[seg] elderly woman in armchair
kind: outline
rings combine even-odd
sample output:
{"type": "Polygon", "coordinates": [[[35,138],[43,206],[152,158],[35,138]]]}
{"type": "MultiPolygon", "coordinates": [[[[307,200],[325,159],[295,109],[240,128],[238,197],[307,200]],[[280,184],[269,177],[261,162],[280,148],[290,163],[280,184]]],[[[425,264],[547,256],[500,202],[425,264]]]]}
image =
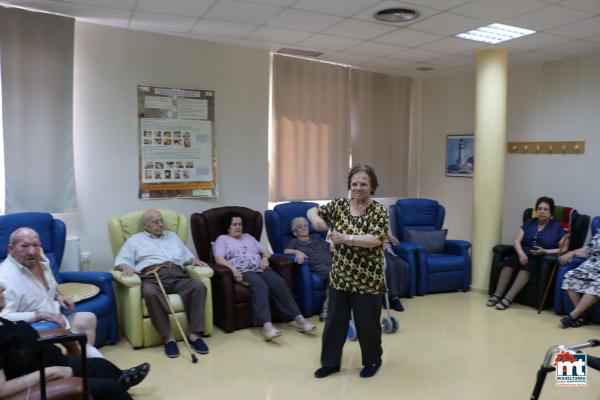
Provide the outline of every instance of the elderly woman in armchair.
{"type": "Polygon", "coordinates": [[[566,328],[571,327],[579,327],[587,323],[585,313],[589,308],[600,300],[600,234],[596,234],[592,238],[584,247],[568,252],[563,255],[559,258],[559,262],[563,264],[569,263],[573,257],[587,258],[582,264],[566,273],[563,280],[561,288],[567,291],[568,295],[575,307],[569,314],[561,319],[562,326],[566,328]]]}
{"type": "Polygon", "coordinates": [[[263,336],[265,340],[270,341],[283,333],[272,325],[269,298],[271,297],[281,312],[289,317],[293,317],[297,324],[300,332],[307,333],[316,330],[315,326],[304,319],[284,279],[269,267],[269,254],[253,236],[243,232],[243,220],[241,215],[235,212],[228,212],[223,219],[223,234],[218,237],[214,245],[214,256],[216,262],[225,266],[230,269],[236,282],[244,282],[249,286],[255,320],[263,326],[263,336]]]}

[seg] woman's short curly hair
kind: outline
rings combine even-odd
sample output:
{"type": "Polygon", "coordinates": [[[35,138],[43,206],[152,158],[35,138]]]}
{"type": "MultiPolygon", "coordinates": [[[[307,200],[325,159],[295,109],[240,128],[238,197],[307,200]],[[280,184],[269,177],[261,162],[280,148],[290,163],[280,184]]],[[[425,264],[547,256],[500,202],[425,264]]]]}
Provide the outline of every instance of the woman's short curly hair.
{"type": "Polygon", "coordinates": [[[239,213],[235,211],[230,211],[223,215],[221,219],[221,233],[226,235],[227,234],[228,234],[229,227],[231,226],[233,218],[239,217],[242,221],[242,226],[244,225],[244,221],[242,215],[239,213]]]}
{"type": "Polygon", "coordinates": [[[549,205],[550,210],[550,214],[553,214],[555,209],[555,203],[553,198],[545,196],[541,196],[536,200],[535,207],[536,210],[541,203],[545,203],[549,205]]]}
{"type": "Polygon", "coordinates": [[[375,194],[375,192],[379,185],[374,169],[370,166],[366,164],[355,164],[350,170],[348,174],[347,181],[347,186],[349,191],[351,188],[351,180],[354,175],[360,172],[364,172],[369,176],[371,189],[371,195],[375,194]]]}

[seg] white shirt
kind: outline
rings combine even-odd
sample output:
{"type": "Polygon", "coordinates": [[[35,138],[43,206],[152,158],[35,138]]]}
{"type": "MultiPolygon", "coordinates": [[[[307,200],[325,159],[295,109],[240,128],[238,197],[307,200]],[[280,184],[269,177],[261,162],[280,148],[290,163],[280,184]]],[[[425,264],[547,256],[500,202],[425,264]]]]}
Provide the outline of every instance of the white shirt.
{"type": "Polygon", "coordinates": [[[50,268],[48,260],[45,256],[41,256],[41,267],[47,284],[49,289],[47,291],[42,283],[33,274],[29,269],[22,265],[14,258],[10,254],[0,266],[0,281],[6,288],[4,293],[6,305],[0,312],[0,317],[13,321],[17,321],[36,322],[36,311],[42,311],[60,314],[60,304],[56,299],[58,294],[56,281],[50,268]]]}
{"type": "Polygon", "coordinates": [[[117,256],[115,262],[115,267],[124,264],[134,268],[136,272],[140,272],[148,266],[170,262],[181,266],[192,263],[195,257],[192,253],[175,233],[170,231],[165,231],[159,238],[145,231],[136,234],[129,238],[122,247],[117,256]]]}

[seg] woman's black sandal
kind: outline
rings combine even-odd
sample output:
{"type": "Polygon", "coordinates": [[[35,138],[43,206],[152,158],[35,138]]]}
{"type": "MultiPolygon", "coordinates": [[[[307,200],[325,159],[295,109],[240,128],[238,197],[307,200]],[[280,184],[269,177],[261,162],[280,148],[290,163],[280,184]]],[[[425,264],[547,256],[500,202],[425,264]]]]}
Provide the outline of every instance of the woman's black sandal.
{"type": "Polygon", "coordinates": [[[501,299],[499,296],[493,295],[488,299],[488,300],[486,304],[487,307],[494,307],[501,299]]]}
{"type": "Polygon", "coordinates": [[[512,301],[505,297],[503,297],[495,306],[496,310],[505,310],[508,308],[509,308],[512,303],[512,301]]]}
{"type": "Polygon", "coordinates": [[[118,381],[125,390],[128,390],[132,387],[137,385],[143,381],[148,374],[150,370],[150,364],[146,362],[134,367],[130,368],[126,370],[122,371],[122,373],[118,380],[118,381]]]}
{"type": "Polygon", "coordinates": [[[569,314],[568,314],[560,320],[561,324],[564,328],[577,328],[587,324],[587,320],[582,316],[578,318],[574,318],[569,314]]]}

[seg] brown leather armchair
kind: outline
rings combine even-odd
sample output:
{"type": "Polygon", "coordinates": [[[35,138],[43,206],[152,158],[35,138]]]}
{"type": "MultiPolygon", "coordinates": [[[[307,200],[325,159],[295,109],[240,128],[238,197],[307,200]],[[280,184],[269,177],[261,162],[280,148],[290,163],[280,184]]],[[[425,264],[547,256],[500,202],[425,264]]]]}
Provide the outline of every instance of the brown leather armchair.
{"type": "MultiPolygon", "coordinates": [[[[242,215],[244,225],[242,230],[260,240],[263,226],[263,219],[261,213],[245,207],[229,206],[210,209],[201,213],[191,214],[191,230],[195,247],[199,258],[207,263],[213,268],[214,272],[211,282],[213,290],[214,323],[226,332],[247,328],[255,325],[251,303],[250,289],[234,281],[232,272],[226,266],[215,263],[211,242],[215,241],[222,232],[222,219],[227,212],[234,211],[242,215]]],[[[288,287],[292,290],[292,268],[293,262],[289,259],[279,256],[272,256],[269,260],[270,266],[286,280],[288,287]]],[[[283,316],[272,303],[271,306],[273,322],[284,320],[283,316]]]]}
{"type": "MultiPolygon", "coordinates": [[[[46,382],[46,395],[48,400],[82,400],[84,391],[82,378],[76,377],[58,379],[46,382]]],[[[43,397],[41,395],[40,384],[32,386],[29,395],[27,389],[6,397],[2,397],[2,400],[39,400],[43,397]]],[[[62,345],[67,349],[68,355],[75,356],[80,356],[79,348],[75,342],[67,342],[62,345]]],[[[53,329],[44,331],[39,333],[41,337],[60,335],[65,335],[71,333],[65,329],[53,329]]],[[[90,394],[87,399],[94,400],[90,394]]]]}

